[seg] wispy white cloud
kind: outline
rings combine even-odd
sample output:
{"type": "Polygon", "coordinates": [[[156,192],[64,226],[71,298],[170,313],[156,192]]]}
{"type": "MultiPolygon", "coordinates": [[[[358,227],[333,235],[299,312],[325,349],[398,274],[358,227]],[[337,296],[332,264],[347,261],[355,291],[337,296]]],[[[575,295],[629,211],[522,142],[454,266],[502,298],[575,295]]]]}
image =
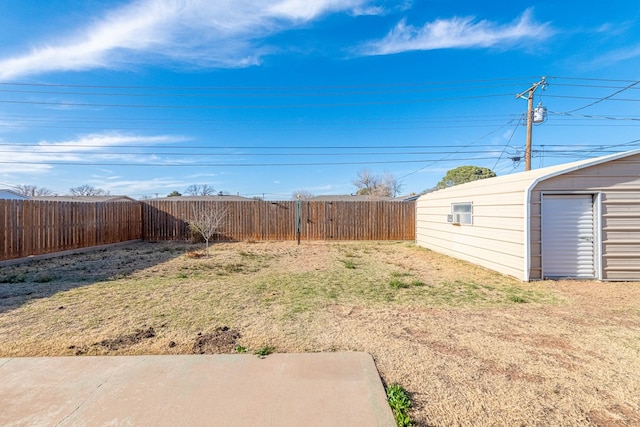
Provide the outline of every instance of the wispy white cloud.
{"type": "Polygon", "coordinates": [[[351,12],[351,16],[378,16],[387,14],[387,11],[383,7],[379,6],[370,6],[366,7],[360,7],[354,8],[351,12]]]}
{"type": "Polygon", "coordinates": [[[413,0],[407,0],[401,1],[393,0],[388,0],[373,4],[366,3],[353,8],[350,13],[353,16],[380,16],[407,11],[413,7],[413,0]]]}
{"type": "MultiPolygon", "coordinates": [[[[34,48],[26,54],[0,60],[0,79],[8,80],[24,76],[57,71],[75,71],[99,68],[123,68],[140,63],[165,60],[176,61],[199,66],[232,67],[243,67],[259,63],[261,56],[274,50],[256,43],[261,38],[312,20],[324,14],[344,11],[363,10],[371,0],[220,0],[216,1],[202,0],[177,1],[173,0],[137,0],[105,15],[76,30],[73,34],[34,48]]],[[[49,40],[51,35],[41,35],[49,40]]]]}
{"type": "Polygon", "coordinates": [[[219,172],[211,173],[207,172],[209,173],[199,173],[188,175],[187,177],[192,179],[203,178],[207,178],[218,177],[222,176],[226,174],[225,172],[219,172]]]}
{"type": "Polygon", "coordinates": [[[306,0],[282,0],[275,2],[267,8],[268,14],[272,14],[287,19],[308,21],[313,19],[322,14],[340,11],[346,11],[355,9],[359,9],[367,2],[360,0],[316,0],[312,1],[306,0]]]}
{"type": "Polygon", "coordinates": [[[90,182],[90,184],[108,191],[112,194],[122,194],[131,195],[134,197],[143,197],[141,196],[155,197],[154,192],[164,188],[165,192],[156,194],[160,197],[164,197],[170,192],[175,190],[180,192],[185,190],[191,184],[182,180],[169,177],[162,177],[150,179],[132,180],[123,179],[119,180],[105,181],[105,178],[97,177],[90,182]]]}
{"type": "Polygon", "coordinates": [[[105,133],[103,134],[89,134],[72,140],[58,141],[40,141],[36,145],[22,146],[16,146],[10,145],[3,148],[3,157],[12,162],[1,165],[4,173],[42,173],[50,171],[56,167],[55,163],[73,162],[84,163],[98,162],[108,160],[134,164],[141,164],[159,161],[151,155],[143,156],[123,152],[119,153],[113,153],[114,148],[122,147],[128,145],[134,145],[154,147],[158,144],[175,143],[188,140],[182,136],[162,135],[149,136],[141,135],[126,135],[115,133],[105,133]]]}
{"type": "Polygon", "coordinates": [[[27,175],[31,176],[38,174],[43,174],[49,172],[53,167],[47,164],[37,164],[38,162],[44,161],[43,157],[39,155],[18,150],[3,150],[3,160],[0,161],[3,177],[7,180],[14,180],[14,174],[22,176],[27,175]],[[30,162],[34,162],[35,164],[30,164],[30,162]]]}
{"type": "Polygon", "coordinates": [[[536,23],[532,17],[532,9],[527,9],[521,16],[509,24],[501,25],[491,21],[483,20],[478,21],[475,17],[454,17],[450,19],[440,19],[426,23],[421,27],[417,27],[407,24],[405,20],[398,23],[383,39],[367,43],[360,49],[360,53],[366,55],[382,55],[393,54],[407,51],[445,49],[450,48],[484,48],[514,45],[534,39],[541,40],[549,37],[554,33],[549,23],[536,23]]]}
{"type": "Polygon", "coordinates": [[[610,22],[604,23],[600,25],[594,29],[587,29],[582,31],[589,33],[594,33],[599,34],[607,38],[614,36],[623,35],[634,27],[636,21],[625,21],[623,22],[610,22]]]}
{"type": "Polygon", "coordinates": [[[633,44],[627,46],[624,48],[611,51],[603,55],[596,57],[592,62],[593,66],[597,65],[604,66],[602,65],[611,66],[612,64],[630,60],[640,58],[640,44],[633,44]]]}
{"type": "Polygon", "coordinates": [[[140,145],[152,145],[160,143],[168,143],[183,142],[188,139],[182,136],[164,135],[149,136],[143,135],[135,135],[123,134],[115,132],[108,133],[88,134],[71,140],[54,142],[44,141],[39,142],[37,146],[37,150],[41,150],[61,152],[67,152],[90,151],[98,152],[104,150],[108,150],[119,146],[135,144],[140,145]]]}

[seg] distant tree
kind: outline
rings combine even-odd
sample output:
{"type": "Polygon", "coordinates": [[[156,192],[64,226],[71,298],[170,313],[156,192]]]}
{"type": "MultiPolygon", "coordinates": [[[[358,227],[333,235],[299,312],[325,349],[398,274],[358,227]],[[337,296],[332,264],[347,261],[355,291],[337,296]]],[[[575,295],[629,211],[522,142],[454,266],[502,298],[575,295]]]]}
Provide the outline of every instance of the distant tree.
{"type": "Polygon", "coordinates": [[[186,194],[190,196],[195,196],[200,195],[200,185],[196,184],[192,184],[194,185],[190,185],[185,191],[185,195],[186,194]]]}
{"type": "Polygon", "coordinates": [[[311,198],[315,196],[315,194],[308,190],[302,189],[291,192],[293,193],[292,194],[292,200],[298,200],[298,198],[302,200],[310,199],[311,198]]]}
{"type": "Polygon", "coordinates": [[[400,192],[402,188],[402,184],[400,184],[396,177],[392,173],[386,172],[382,177],[381,182],[381,186],[382,191],[390,197],[396,197],[400,192]]]}
{"type": "Polygon", "coordinates": [[[436,186],[437,189],[442,189],[453,186],[473,181],[497,176],[494,171],[484,167],[470,166],[461,166],[454,169],[449,170],[436,186]]]}
{"type": "Polygon", "coordinates": [[[357,189],[356,194],[363,195],[371,195],[379,185],[379,177],[368,169],[364,168],[358,171],[356,179],[353,182],[357,189]]]}
{"type": "Polygon", "coordinates": [[[197,209],[194,205],[192,208],[192,216],[187,222],[191,232],[202,237],[205,241],[205,252],[207,257],[209,257],[209,241],[214,235],[220,231],[226,220],[226,210],[218,205],[217,201],[214,208],[197,209]]]}
{"type": "Polygon", "coordinates": [[[18,193],[28,197],[54,195],[53,191],[49,189],[44,187],[40,187],[36,185],[22,184],[15,186],[18,193]]]}
{"type": "Polygon", "coordinates": [[[213,195],[215,190],[213,187],[207,184],[201,185],[197,184],[193,184],[188,187],[185,192],[187,195],[194,196],[206,196],[213,195]]]}
{"type": "Polygon", "coordinates": [[[365,168],[359,171],[356,178],[353,182],[357,189],[356,194],[361,195],[369,195],[375,197],[393,197],[397,196],[402,186],[391,172],[380,175],[376,174],[365,168]]]}
{"type": "Polygon", "coordinates": [[[74,196],[106,196],[110,195],[110,192],[100,188],[97,188],[87,184],[79,186],[70,189],[70,194],[74,196]]]}
{"type": "Polygon", "coordinates": [[[173,191],[166,196],[168,197],[178,197],[183,195],[177,191],[173,191]]]}
{"type": "Polygon", "coordinates": [[[201,195],[204,196],[213,195],[215,191],[215,190],[212,186],[205,184],[201,186],[201,195]]]}

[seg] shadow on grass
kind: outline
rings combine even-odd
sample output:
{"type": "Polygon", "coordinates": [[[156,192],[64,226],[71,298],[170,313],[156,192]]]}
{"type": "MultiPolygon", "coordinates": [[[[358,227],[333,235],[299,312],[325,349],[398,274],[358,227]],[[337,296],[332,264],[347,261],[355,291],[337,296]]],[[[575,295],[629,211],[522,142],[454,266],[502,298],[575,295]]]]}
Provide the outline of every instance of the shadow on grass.
{"type": "Polygon", "coordinates": [[[177,257],[196,247],[192,245],[169,242],[134,242],[129,245],[107,248],[98,248],[92,251],[39,260],[34,260],[24,263],[0,267],[0,314],[19,307],[34,299],[47,298],[57,293],[101,282],[125,278],[137,271],[143,270],[177,257]]]}

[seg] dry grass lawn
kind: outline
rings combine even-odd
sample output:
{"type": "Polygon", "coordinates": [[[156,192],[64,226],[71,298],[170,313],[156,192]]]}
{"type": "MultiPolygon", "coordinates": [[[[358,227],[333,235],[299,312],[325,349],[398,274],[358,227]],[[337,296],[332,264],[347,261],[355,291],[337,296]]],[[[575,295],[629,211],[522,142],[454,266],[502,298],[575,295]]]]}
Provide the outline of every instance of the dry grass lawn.
{"type": "Polygon", "coordinates": [[[0,357],[29,356],[214,353],[257,350],[271,345],[278,352],[359,351],[372,353],[384,382],[402,384],[414,402],[410,415],[418,426],[472,425],[477,426],[623,426],[640,425],[640,284],[566,281],[525,283],[401,242],[313,242],[225,243],[213,245],[211,258],[198,257],[197,246],[181,243],[145,243],[0,268],[0,357]]]}

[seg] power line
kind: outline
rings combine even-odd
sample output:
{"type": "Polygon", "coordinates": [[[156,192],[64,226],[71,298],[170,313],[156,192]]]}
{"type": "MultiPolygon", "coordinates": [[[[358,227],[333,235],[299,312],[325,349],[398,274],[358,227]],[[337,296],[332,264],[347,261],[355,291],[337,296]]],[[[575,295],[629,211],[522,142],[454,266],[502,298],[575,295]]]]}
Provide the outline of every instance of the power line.
{"type": "Polygon", "coordinates": [[[502,157],[512,140],[515,133],[519,126],[522,121],[522,118],[520,118],[514,127],[514,129],[509,139],[506,143],[501,153],[493,167],[492,170],[495,170],[502,157]]]}
{"type": "MultiPolygon", "coordinates": [[[[491,128],[495,125],[487,124],[481,124],[459,125],[452,124],[450,125],[426,125],[402,126],[336,127],[245,127],[240,129],[225,127],[192,127],[187,130],[191,132],[195,131],[226,132],[234,130],[271,131],[295,132],[332,131],[389,131],[412,130],[460,129],[476,129],[491,128]]],[[[130,126],[110,126],[106,127],[97,125],[91,126],[79,126],[31,125],[30,128],[35,129],[56,129],[89,130],[128,131],[161,131],[165,132],[176,131],[188,131],[181,127],[152,127],[130,126]]],[[[616,128],[629,127],[635,127],[639,125],[628,122],[623,124],[621,119],[619,123],[596,124],[574,123],[549,123],[547,127],[571,127],[575,128],[596,127],[612,127],[616,128]]],[[[19,125],[10,125],[0,124],[0,128],[11,128],[20,129],[24,127],[19,125]]]]}
{"type": "MultiPolygon", "coordinates": [[[[423,163],[430,160],[420,159],[422,160],[397,160],[375,161],[334,162],[311,162],[289,163],[237,163],[233,164],[225,163],[128,163],[106,162],[83,162],[61,161],[0,161],[0,164],[40,165],[57,166],[55,165],[74,166],[121,166],[144,167],[186,167],[190,168],[199,167],[278,167],[305,166],[329,166],[352,165],[383,164],[394,164],[423,163]]],[[[494,158],[494,156],[489,157],[483,157],[465,158],[449,159],[446,161],[490,160],[494,158]]],[[[438,162],[441,160],[434,160],[431,162],[438,162]]]]}
{"type": "MultiPolygon", "coordinates": [[[[164,122],[169,121],[177,123],[222,123],[235,122],[243,124],[250,123],[298,123],[299,119],[251,119],[227,118],[223,119],[207,118],[186,118],[164,117],[140,117],[136,118],[119,116],[108,116],[100,115],[99,117],[87,116],[70,116],[66,114],[61,115],[15,114],[3,114],[4,118],[26,121],[57,121],[62,120],[66,121],[105,122],[119,121],[132,122],[164,122]]],[[[518,116],[521,114],[508,114],[440,115],[396,117],[388,118],[365,118],[353,119],[349,118],[325,120],[314,119],[311,123],[355,123],[366,123],[391,122],[389,123],[407,122],[444,121],[444,122],[464,120],[467,121],[483,121],[490,118],[501,119],[518,116]]]]}
{"type": "MultiPolygon", "coordinates": [[[[238,157],[268,157],[275,156],[279,157],[314,156],[332,156],[336,157],[343,156],[378,156],[382,155],[386,156],[429,155],[457,154],[457,151],[433,151],[381,152],[358,152],[336,153],[218,153],[209,153],[161,152],[154,148],[154,152],[118,152],[110,151],[107,153],[100,153],[84,151],[85,154],[97,156],[130,155],[174,156],[189,157],[201,157],[205,156],[218,157],[227,157],[231,156],[238,157]]],[[[67,154],[68,152],[62,149],[57,150],[44,150],[30,151],[29,154],[67,154]]],[[[481,151],[465,151],[465,153],[480,154],[486,154],[487,150],[481,151]]],[[[16,150],[0,150],[0,153],[16,153],[16,150]]]]}
{"type": "MultiPolygon", "coordinates": [[[[11,127],[33,122],[38,123],[74,123],[87,124],[94,123],[99,126],[104,123],[147,124],[156,127],[155,123],[159,122],[172,125],[185,124],[197,125],[201,124],[218,126],[227,125],[281,125],[285,124],[321,126],[328,125],[367,125],[373,123],[378,124],[401,125],[424,125],[458,123],[485,123],[489,121],[503,121],[508,118],[518,118],[521,114],[508,114],[492,115],[428,116],[417,118],[398,118],[326,120],[307,120],[303,121],[287,119],[279,120],[267,120],[255,119],[249,120],[231,119],[227,120],[213,119],[166,118],[146,117],[135,118],[115,117],[108,118],[104,117],[72,117],[63,115],[41,116],[36,115],[30,116],[5,115],[0,117],[15,122],[15,124],[7,123],[0,123],[1,126],[11,127]]],[[[633,121],[640,121],[640,116],[613,116],[574,114],[552,111],[548,114],[564,117],[564,120],[574,123],[577,119],[590,119],[633,121]]]]}
{"type": "MultiPolygon", "coordinates": [[[[428,164],[421,168],[415,170],[399,178],[398,180],[401,181],[406,178],[425,169],[430,166],[438,162],[442,162],[446,160],[449,161],[454,161],[454,159],[448,159],[449,154],[443,158],[439,160],[429,160],[429,164],[428,164]]],[[[511,121],[497,128],[485,135],[475,140],[456,151],[454,154],[458,153],[464,149],[469,147],[479,141],[497,132],[505,127],[510,125],[512,123],[511,121]]],[[[470,159],[464,159],[465,161],[470,159]]],[[[479,159],[473,159],[476,160],[481,160],[479,159]]]]}
{"type": "MultiPolygon", "coordinates": [[[[3,86],[58,88],[112,89],[159,90],[196,90],[200,91],[223,90],[307,90],[342,89],[381,88],[428,86],[447,85],[455,84],[456,85],[501,82],[511,81],[518,85],[523,81],[537,78],[540,76],[523,76],[521,77],[510,77],[486,79],[472,79],[425,81],[411,82],[379,83],[335,85],[297,85],[285,86],[281,85],[267,86],[262,85],[258,86],[174,86],[152,85],[95,85],[59,83],[12,82],[8,81],[0,82],[3,86]]],[[[578,81],[616,83],[631,83],[636,80],[622,79],[613,79],[564,76],[549,76],[548,79],[578,81]]],[[[553,83],[557,86],[562,83],[553,83]]]]}
{"type": "Polygon", "coordinates": [[[17,186],[3,182],[0,182],[0,185],[7,187],[8,187],[18,190],[19,188],[17,186]]]}
{"type": "MultiPolygon", "coordinates": [[[[44,155],[55,155],[71,154],[75,156],[82,154],[86,157],[95,158],[130,157],[131,161],[126,165],[135,164],[144,161],[145,157],[150,156],[155,160],[163,158],[176,157],[182,159],[207,157],[212,158],[230,158],[239,159],[276,157],[280,158],[291,157],[305,157],[312,155],[317,158],[322,157],[336,158],[345,157],[357,157],[361,159],[367,156],[373,157],[380,156],[395,156],[397,160],[387,160],[388,163],[403,163],[402,157],[420,155],[424,156],[449,155],[459,154],[459,151],[384,152],[315,153],[311,154],[307,153],[185,153],[151,152],[110,152],[106,153],[94,152],[71,153],[63,151],[38,151],[27,153],[32,156],[45,157],[44,155]]],[[[610,149],[599,147],[587,149],[579,149],[547,150],[543,152],[550,156],[569,156],[579,153],[591,153],[595,152],[604,153],[612,153],[618,151],[610,149]]],[[[480,154],[489,155],[491,159],[495,158],[495,149],[489,149],[483,150],[465,151],[465,154],[480,154]]],[[[510,146],[506,145],[501,152],[492,169],[496,168],[502,157],[510,146]]],[[[28,152],[11,150],[0,150],[0,153],[23,154],[28,152]]],[[[362,160],[362,162],[383,163],[378,161],[362,160]]],[[[448,159],[430,160],[433,161],[443,161],[448,159]]],[[[10,163],[21,163],[19,160],[10,163]]],[[[532,151],[540,153],[539,149],[532,151]]],[[[235,165],[232,163],[224,163],[228,165],[235,165]]],[[[57,163],[52,160],[52,164],[57,163]]]]}
{"type": "MultiPolygon", "coordinates": [[[[458,125],[449,125],[393,126],[357,127],[258,127],[244,128],[240,130],[267,131],[304,132],[321,131],[388,131],[411,130],[462,129],[475,129],[490,128],[494,126],[490,124],[458,125]]],[[[571,127],[575,128],[596,127],[613,127],[617,128],[626,127],[635,127],[639,125],[628,123],[621,123],[595,124],[573,123],[566,124],[560,123],[549,123],[547,127],[571,127]]],[[[110,131],[186,131],[181,127],[151,127],[129,126],[116,126],[106,127],[110,131]]],[[[91,126],[66,126],[44,125],[31,125],[30,128],[37,129],[61,129],[84,130],[105,130],[105,127],[97,125],[91,126]]],[[[238,129],[234,128],[222,127],[194,127],[187,130],[190,131],[224,132],[238,129]]],[[[0,128],[14,128],[19,129],[25,127],[18,125],[10,125],[0,124],[0,128]]]]}
{"type": "MultiPolygon", "coordinates": [[[[553,86],[556,87],[568,87],[575,88],[573,87],[585,88],[608,89],[619,89],[624,88],[624,86],[604,85],[582,84],[576,84],[562,83],[554,82],[553,86]]],[[[640,90],[640,88],[632,88],[630,89],[636,90],[640,90]]]]}
{"type": "Polygon", "coordinates": [[[574,114],[571,112],[559,112],[549,111],[548,114],[553,115],[575,117],[593,119],[609,120],[624,121],[640,121],[640,117],[630,116],[624,116],[620,117],[610,116],[594,115],[574,114]]]}
{"type": "Polygon", "coordinates": [[[635,81],[637,82],[632,83],[621,89],[607,96],[586,105],[582,107],[572,110],[571,110],[566,113],[573,113],[587,108],[609,99],[627,90],[640,83],[640,81],[635,81]]]}
{"type": "Polygon", "coordinates": [[[385,91],[355,91],[333,92],[243,92],[239,93],[219,90],[219,92],[207,93],[186,93],[182,92],[170,93],[100,92],[33,90],[0,89],[0,93],[18,94],[68,95],[100,96],[119,97],[193,97],[197,98],[214,97],[220,98],[231,97],[229,98],[238,97],[242,98],[251,97],[331,97],[373,95],[390,95],[423,93],[441,91],[466,91],[474,89],[490,89],[509,86],[518,87],[514,84],[506,85],[493,85],[462,87],[444,87],[424,89],[420,89],[385,91]]]}
{"type": "MultiPolygon", "coordinates": [[[[169,145],[155,146],[135,144],[122,145],[118,144],[113,145],[105,144],[91,144],[90,146],[85,144],[64,144],[58,146],[64,148],[70,147],[81,148],[111,148],[115,147],[120,148],[151,148],[156,149],[160,148],[199,149],[209,149],[213,150],[224,149],[251,149],[274,150],[288,149],[305,150],[322,150],[333,149],[337,150],[350,149],[407,149],[430,148],[452,148],[451,144],[437,145],[352,145],[334,146],[293,145],[269,146],[228,145],[208,145],[204,146],[169,145]]],[[[20,143],[14,142],[12,143],[0,143],[0,146],[7,146],[42,147],[57,146],[53,144],[27,143],[20,143]]]]}
{"type": "MultiPolygon", "coordinates": [[[[610,98],[608,97],[603,98],[595,97],[580,96],[562,95],[552,95],[546,94],[545,97],[548,98],[571,99],[593,100],[598,101],[593,103],[575,110],[569,111],[570,112],[577,111],[579,110],[595,104],[610,98]]],[[[612,101],[629,102],[640,102],[640,99],[622,98],[618,98],[616,99],[611,99],[612,101]]]]}
{"type": "Polygon", "coordinates": [[[532,77],[517,77],[513,78],[503,78],[464,80],[442,81],[406,82],[367,84],[343,85],[309,85],[287,86],[165,86],[143,85],[92,85],[45,83],[9,82],[0,82],[0,85],[7,86],[59,87],[77,88],[111,89],[174,90],[197,90],[201,91],[212,90],[280,90],[347,89],[381,87],[405,87],[434,85],[476,83],[482,83],[504,81],[519,81],[525,79],[529,79],[532,77]]]}
{"type": "Polygon", "coordinates": [[[155,104],[117,104],[95,103],[65,102],[31,101],[0,100],[0,103],[23,105],[37,105],[73,107],[96,107],[119,108],[150,109],[176,109],[180,110],[185,109],[277,109],[322,108],[349,107],[365,106],[409,104],[467,100],[510,96],[512,94],[489,94],[485,95],[465,96],[445,98],[421,99],[392,100],[386,101],[369,101],[345,103],[322,103],[300,104],[287,104],[279,105],[273,104],[233,105],[229,104],[211,105],[189,105],[181,104],[177,105],[155,104]]]}
{"type": "MultiPolygon", "coordinates": [[[[122,97],[245,97],[319,97],[340,96],[406,94],[445,91],[467,91],[477,89],[489,89],[507,87],[520,87],[519,82],[509,84],[500,84],[465,86],[449,86],[414,89],[403,89],[407,87],[421,87],[426,86],[417,84],[411,85],[383,86],[377,87],[384,90],[374,90],[377,86],[347,87],[325,87],[297,88],[278,87],[270,88],[258,87],[254,88],[230,87],[198,88],[189,87],[185,88],[148,87],[88,86],[62,85],[58,86],[47,85],[47,88],[64,87],[93,89],[165,90],[174,90],[174,92],[109,92],[32,89],[0,89],[0,93],[17,94],[72,95],[122,97]],[[350,89],[347,91],[335,92],[316,92],[321,89],[350,89]],[[186,90],[198,90],[198,93],[184,92],[186,90]],[[401,88],[396,90],[387,90],[392,87],[401,88]],[[353,89],[370,89],[367,91],[353,89]],[[307,92],[314,89],[315,92],[307,92]]],[[[624,87],[607,85],[570,84],[562,83],[555,83],[555,87],[573,87],[609,89],[631,89],[630,85],[624,87]]],[[[39,84],[27,85],[38,88],[43,86],[39,84]]],[[[0,83],[6,87],[10,83],[0,83]]]]}
{"type": "MultiPolygon", "coordinates": [[[[195,105],[178,104],[174,105],[162,104],[117,104],[97,103],[36,101],[0,100],[0,103],[22,105],[38,105],[64,107],[94,107],[148,109],[259,109],[285,109],[308,108],[350,107],[365,106],[410,104],[481,99],[503,97],[509,97],[513,94],[500,93],[498,94],[491,94],[455,97],[423,99],[408,99],[398,100],[333,103],[286,104],[279,105],[275,104],[239,104],[195,105]]],[[[594,100],[596,101],[581,108],[569,111],[569,113],[583,109],[608,99],[621,102],[640,102],[640,99],[633,99],[625,98],[611,99],[612,95],[602,98],[582,96],[560,95],[544,95],[549,98],[594,100]]]]}
{"type": "Polygon", "coordinates": [[[630,83],[635,81],[636,80],[615,79],[595,78],[575,77],[553,76],[547,78],[556,79],[572,80],[587,81],[609,82],[624,83],[630,83]]]}

